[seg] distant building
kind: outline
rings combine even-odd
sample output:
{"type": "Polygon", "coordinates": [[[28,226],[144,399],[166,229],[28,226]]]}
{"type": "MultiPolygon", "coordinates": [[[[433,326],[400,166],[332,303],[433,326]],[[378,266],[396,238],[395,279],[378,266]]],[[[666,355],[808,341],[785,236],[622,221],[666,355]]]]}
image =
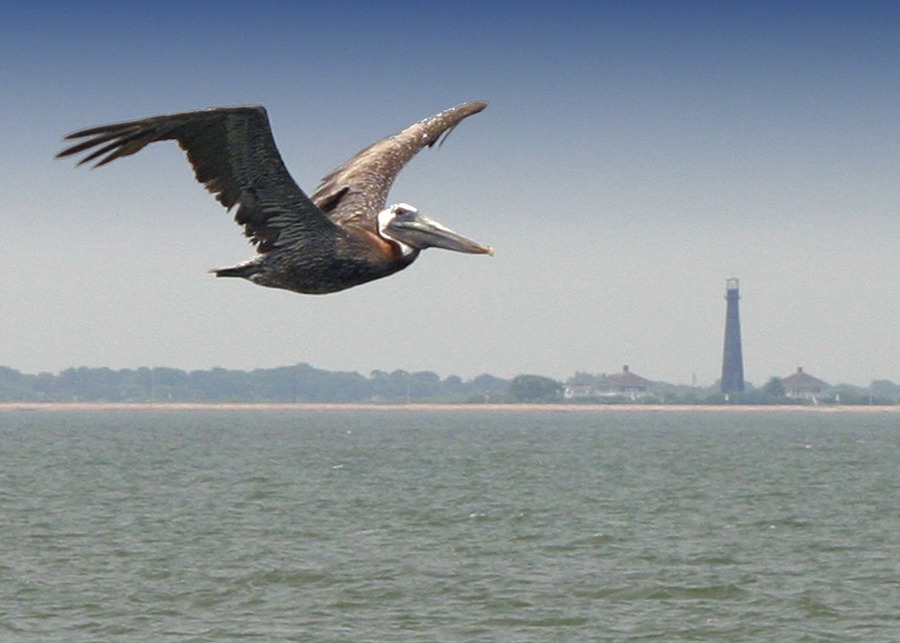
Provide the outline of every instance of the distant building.
{"type": "Polygon", "coordinates": [[[634,399],[648,394],[648,388],[653,382],[630,371],[629,366],[625,365],[621,372],[609,375],[604,374],[598,377],[584,376],[584,375],[571,379],[565,384],[564,395],[565,399],[607,397],[613,397],[622,396],[634,399]]]}
{"type": "Polygon", "coordinates": [[[647,394],[648,387],[651,385],[651,381],[630,371],[629,366],[625,365],[620,373],[613,374],[600,377],[596,383],[597,395],[602,396],[625,396],[633,399],[647,394]]]}
{"type": "Polygon", "coordinates": [[[597,397],[596,383],[580,381],[571,381],[566,383],[564,389],[564,397],[567,399],[597,397]]]}
{"type": "Polygon", "coordinates": [[[816,400],[830,385],[823,381],[804,372],[802,367],[797,367],[796,372],[782,379],[782,383],[787,397],[795,398],[816,400]]]}
{"type": "Polygon", "coordinates": [[[726,281],[726,321],[723,352],[723,360],[721,382],[721,391],[726,394],[744,391],[744,382],[741,337],[739,306],[739,279],[731,278],[726,281]]]}

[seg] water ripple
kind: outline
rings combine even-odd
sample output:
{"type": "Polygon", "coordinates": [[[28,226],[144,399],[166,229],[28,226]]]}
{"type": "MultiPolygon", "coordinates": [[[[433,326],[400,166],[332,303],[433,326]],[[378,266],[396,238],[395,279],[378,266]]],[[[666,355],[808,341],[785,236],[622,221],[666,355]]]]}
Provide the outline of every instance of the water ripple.
{"type": "Polygon", "coordinates": [[[5,412],[0,429],[0,639],[4,641],[385,641],[900,640],[896,560],[900,560],[900,516],[894,495],[900,484],[900,431],[896,415],[605,413],[210,411],[5,412]]]}

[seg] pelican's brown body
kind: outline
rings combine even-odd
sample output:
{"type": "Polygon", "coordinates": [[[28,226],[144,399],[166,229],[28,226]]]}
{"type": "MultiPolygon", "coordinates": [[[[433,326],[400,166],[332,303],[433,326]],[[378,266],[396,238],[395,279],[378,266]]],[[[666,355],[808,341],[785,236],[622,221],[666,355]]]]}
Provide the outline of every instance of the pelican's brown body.
{"type": "Polygon", "coordinates": [[[214,271],[217,276],[246,278],[256,284],[310,294],[331,293],[390,275],[410,265],[425,247],[439,247],[469,253],[492,253],[492,248],[473,242],[420,215],[416,209],[401,203],[385,208],[387,195],[398,172],[421,148],[433,145],[465,118],[486,108],[486,102],[471,102],[437,114],[373,144],[324,177],[310,199],[289,175],[276,147],[265,109],[260,106],[221,108],[178,113],[80,130],[65,138],[84,139],[60,152],[60,157],[91,151],[79,164],[98,159],[96,167],[134,153],[155,141],[176,140],[186,152],[198,179],[228,209],[236,207],[235,219],[255,245],[259,254],[243,264],[214,271]]]}

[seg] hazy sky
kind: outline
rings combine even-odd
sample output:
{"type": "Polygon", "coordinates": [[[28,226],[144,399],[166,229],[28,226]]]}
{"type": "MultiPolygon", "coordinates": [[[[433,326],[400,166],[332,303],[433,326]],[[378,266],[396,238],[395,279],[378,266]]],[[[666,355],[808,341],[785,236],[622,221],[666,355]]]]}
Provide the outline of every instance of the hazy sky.
{"type": "Polygon", "coordinates": [[[711,385],[720,375],[727,277],[740,278],[745,377],[756,384],[799,367],[833,384],[900,378],[900,4],[893,2],[521,2],[320,2],[28,2],[6,3],[0,25],[0,182],[3,204],[0,364],[31,373],[75,366],[168,366],[186,369],[270,367],[304,362],[329,370],[432,370],[442,375],[537,373],[563,379],[579,371],[612,372],[625,365],[651,379],[711,385]],[[249,258],[254,252],[224,209],[196,181],[180,149],[168,142],[93,172],[53,158],[64,134],[86,126],[209,106],[257,103],[267,106],[278,145],[293,176],[309,193],[323,175],[371,142],[445,108],[477,98],[491,107],[463,123],[440,149],[425,150],[402,171],[389,200],[408,202],[455,230],[497,248],[494,258],[429,249],[403,273],[329,296],[300,295],[212,277],[205,271],[249,258]]]}

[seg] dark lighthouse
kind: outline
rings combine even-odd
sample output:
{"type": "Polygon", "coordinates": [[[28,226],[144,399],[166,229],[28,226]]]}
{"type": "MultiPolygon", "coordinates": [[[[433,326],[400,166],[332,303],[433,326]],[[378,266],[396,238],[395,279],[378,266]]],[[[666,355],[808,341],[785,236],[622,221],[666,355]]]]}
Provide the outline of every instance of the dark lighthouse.
{"type": "Polygon", "coordinates": [[[739,283],[737,278],[731,278],[726,281],[726,297],[727,303],[721,383],[721,391],[725,393],[744,392],[744,382],[740,326],[739,307],[739,283]]]}

